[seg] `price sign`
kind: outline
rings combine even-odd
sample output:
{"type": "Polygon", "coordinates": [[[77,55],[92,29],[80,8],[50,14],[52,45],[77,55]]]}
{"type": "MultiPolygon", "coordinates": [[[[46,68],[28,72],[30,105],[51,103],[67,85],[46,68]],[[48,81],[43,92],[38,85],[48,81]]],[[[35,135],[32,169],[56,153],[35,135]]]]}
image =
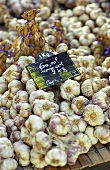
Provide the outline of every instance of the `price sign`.
{"type": "Polygon", "coordinates": [[[39,89],[43,89],[53,85],[58,84],[68,79],[69,78],[75,77],[79,75],[81,75],[80,74],[79,70],[78,70],[73,62],[66,52],[62,52],[64,53],[57,54],[45,59],[43,59],[39,62],[31,64],[27,66],[26,67],[31,76],[38,87],[39,89]]]}

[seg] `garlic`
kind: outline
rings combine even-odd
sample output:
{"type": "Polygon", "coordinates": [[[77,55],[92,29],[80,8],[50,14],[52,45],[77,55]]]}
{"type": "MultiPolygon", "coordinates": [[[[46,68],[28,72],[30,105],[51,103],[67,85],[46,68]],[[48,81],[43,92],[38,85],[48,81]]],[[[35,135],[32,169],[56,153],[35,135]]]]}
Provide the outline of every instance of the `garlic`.
{"type": "Polygon", "coordinates": [[[79,16],[83,14],[85,9],[85,7],[83,6],[78,6],[74,8],[73,9],[73,15],[75,16],[79,16]]]}
{"type": "Polygon", "coordinates": [[[85,25],[88,26],[93,30],[95,26],[95,22],[94,21],[89,19],[89,20],[86,21],[85,25]]]}
{"type": "Polygon", "coordinates": [[[10,93],[10,97],[12,97],[13,99],[14,95],[16,95],[17,91],[22,90],[22,83],[18,80],[12,80],[8,85],[8,90],[10,93]]]}
{"type": "Polygon", "coordinates": [[[7,81],[2,77],[0,77],[0,94],[3,94],[6,90],[7,92],[8,86],[7,81]]]}
{"type": "Polygon", "coordinates": [[[98,105],[97,105],[90,104],[86,106],[84,110],[83,117],[86,122],[92,126],[102,125],[104,122],[105,121],[103,111],[98,105]]]}
{"type": "Polygon", "coordinates": [[[68,47],[67,44],[63,43],[60,43],[56,48],[56,52],[58,53],[67,52],[68,51],[68,47]]]}
{"type": "Polygon", "coordinates": [[[94,135],[94,128],[90,126],[87,126],[85,132],[86,135],[88,135],[92,143],[92,145],[95,145],[98,141],[98,140],[94,135]]]}
{"type": "Polygon", "coordinates": [[[67,80],[63,83],[61,84],[60,88],[61,92],[60,93],[62,98],[66,99],[67,100],[72,100],[74,97],[79,95],[80,93],[80,85],[77,81],[69,79],[67,80]]]}
{"type": "Polygon", "coordinates": [[[28,94],[32,94],[30,93],[37,90],[37,89],[36,85],[33,80],[34,79],[29,79],[26,83],[26,90],[28,94]]]}
{"type": "Polygon", "coordinates": [[[110,97],[110,86],[109,85],[105,87],[100,90],[101,91],[105,93],[106,93],[107,96],[110,97]]]}
{"type": "Polygon", "coordinates": [[[20,137],[23,142],[30,146],[34,145],[33,144],[33,142],[34,138],[33,140],[34,137],[30,135],[30,133],[28,129],[24,126],[21,127],[20,137]]]}
{"type": "Polygon", "coordinates": [[[11,99],[9,91],[6,91],[1,97],[0,99],[1,101],[2,106],[9,108],[11,107],[12,103],[12,97],[11,99]]]}
{"type": "Polygon", "coordinates": [[[107,81],[104,79],[100,79],[99,77],[95,77],[93,80],[93,88],[94,92],[97,92],[108,85],[108,81],[107,81]]]}
{"type": "Polygon", "coordinates": [[[17,80],[15,79],[19,80],[20,76],[20,74],[21,70],[19,66],[12,64],[14,65],[12,65],[8,68],[7,69],[3,74],[3,77],[6,81],[11,82],[13,80],[17,80]]]}
{"type": "Polygon", "coordinates": [[[35,63],[35,58],[32,56],[23,56],[19,57],[19,58],[16,64],[23,70],[23,68],[24,70],[26,66],[30,64],[35,63]]]}
{"type": "Polygon", "coordinates": [[[93,96],[94,92],[93,89],[92,80],[91,79],[87,79],[86,81],[85,79],[81,86],[81,91],[84,96],[88,98],[93,96]]]}
{"type": "Polygon", "coordinates": [[[79,42],[83,45],[88,46],[92,44],[95,38],[95,35],[91,33],[88,34],[84,33],[86,34],[82,34],[79,39],[79,42]]]}
{"type": "Polygon", "coordinates": [[[78,69],[80,73],[80,75],[76,77],[74,77],[74,80],[79,81],[84,81],[85,80],[87,75],[86,74],[86,68],[84,67],[78,67],[78,69]]]}
{"type": "MultiPolygon", "coordinates": [[[[86,79],[91,79],[92,80],[93,79],[93,85],[96,82],[96,86],[98,84],[99,81],[101,82],[99,84],[101,84],[102,86],[100,88],[98,87],[98,89],[97,90],[99,90],[103,86],[102,84],[103,84],[100,78],[101,77],[100,74],[97,71],[90,67],[86,68],[86,79]]],[[[99,85],[98,86],[99,86],[99,85]]]]}
{"type": "Polygon", "coordinates": [[[96,64],[95,59],[95,57],[91,55],[87,56],[79,56],[78,58],[80,65],[80,67],[84,67],[88,68],[89,67],[94,68],[96,64]]]}
{"type": "Polygon", "coordinates": [[[5,121],[10,118],[10,110],[9,109],[5,107],[1,107],[0,110],[0,116],[2,117],[3,121],[5,121]]]}
{"type": "Polygon", "coordinates": [[[76,144],[71,145],[73,146],[69,146],[69,148],[67,150],[67,164],[70,165],[74,165],[76,163],[77,159],[81,153],[82,149],[80,145],[76,144]]]}
{"type": "Polygon", "coordinates": [[[41,8],[41,12],[36,15],[39,17],[40,17],[45,20],[46,19],[50,16],[51,11],[49,7],[47,6],[45,6],[41,8]]]}
{"type": "Polygon", "coordinates": [[[21,78],[21,82],[24,84],[26,84],[29,79],[30,81],[30,77],[29,73],[25,67],[24,70],[22,72],[21,78]]]}
{"type": "Polygon", "coordinates": [[[21,166],[28,166],[30,163],[30,150],[29,146],[28,146],[21,141],[18,141],[13,144],[13,145],[15,153],[15,155],[18,161],[21,166]]]}
{"type": "Polygon", "coordinates": [[[28,103],[28,93],[26,91],[20,90],[18,91],[17,92],[15,96],[14,96],[12,104],[13,104],[13,108],[17,110],[18,112],[20,109],[22,104],[24,103],[28,103]]]}
{"type": "Polygon", "coordinates": [[[100,91],[96,93],[95,92],[92,98],[93,105],[94,104],[100,106],[100,109],[101,107],[103,111],[106,111],[108,108],[109,101],[107,97],[106,93],[100,91]]]}
{"type": "Polygon", "coordinates": [[[73,115],[74,113],[74,112],[71,106],[71,102],[69,101],[62,101],[60,104],[60,111],[63,112],[67,113],[69,115],[73,115]]]}
{"type": "Polygon", "coordinates": [[[39,27],[41,32],[42,32],[46,29],[50,28],[48,21],[43,21],[39,23],[39,27]]]}
{"type": "Polygon", "coordinates": [[[11,142],[13,143],[20,140],[21,139],[20,136],[20,131],[16,130],[14,131],[12,131],[10,137],[11,142]]]}
{"type": "Polygon", "coordinates": [[[72,41],[70,43],[71,48],[78,48],[80,44],[78,40],[76,39],[72,39],[72,41]]]}
{"type": "Polygon", "coordinates": [[[77,143],[80,147],[81,145],[82,151],[81,149],[81,154],[86,153],[87,153],[92,145],[90,138],[85,134],[84,134],[80,132],[76,134],[76,137],[77,143]]]}
{"type": "Polygon", "coordinates": [[[55,167],[60,166],[65,166],[67,162],[67,156],[66,152],[58,148],[53,148],[50,150],[49,151],[46,155],[45,158],[45,160],[47,164],[55,167]]]}
{"type": "Polygon", "coordinates": [[[5,137],[1,137],[3,138],[0,138],[0,150],[1,152],[0,153],[2,158],[10,158],[14,156],[14,150],[12,145],[9,139],[5,137]]]}
{"type": "Polygon", "coordinates": [[[100,143],[105,144],[110,142],[110,130],[109,126],[105,125],[101,126],[99,126],[95,127],[94,136],[99,139],[100,143]]]}
{"type": "Polygon", "coordinates": [[[43,168],[49,164],[45,161],[45,154],[41,153],[38,152],[33,149],[31,151],[31,162],[34,166],[35,168],[39,168],[39,169],[43,168]]]}
{"type": "Polygon", "coordinates": [[[8,159],[3,159],[1,164],[0,165],[0,170],[16,170],[16,169],[18,165],[17,161],[15,159],[11,158],[6,158],[8,159]]]}
{"type": "Polygon", "coordinates": [[[83,96],[77,96],[79,97],[75,97],[72,101],[71,107],[73,110],[75,114],[82,115],[82,114],[84,110],[85,106],[89,104],[89,100],[83,96]]]}
{"type": "Polygon", "coordinates": [[[108,75],[107,74],[110,68],[110,57],[107,57],[103,63],[102,64],[102,70],[104,75],[108,75]]]}
{"type": "Polygon", "coordinates": [[[10,109],[10,115],[12,119],[13,117],[13,119],[19,114],[18,111],[11,106],[10,109]]]}
{"type": "Polygon", "coordinates": [[[102,14],[102,9],[100,8],[93,10],[90,12],[90,16],[92,20],[96,20],[100,14],[101,16],[102,14]]]}
{"type": "Polygon", "coordinates": [[[73,116],[68,116],[69,121],[70,119],[71,128],[73,133],[82,132],[84,132],[86,128],[87,124],[81,117],[82,116],[75,115],[71,115],[73,116]]]}
{"type": "Polygon", "coordinates": [[[45,39],[50,46],[54,47],[54,46],[56,42],[56,38],[52,35],[48,35],[45,39]]]}
{"type": "Polygon", "coordinates": [[[23,118],[27,118],[28,117],[32,114],[32,110],[30,104],[28,103],[23,103],[21,106],[20,111],[21,112],[19,112],[21,117],[23,118]]]}
{"type": "Polygon", "coordinates": [[[85,14],[82,14],[79,18],[79,19],[81,22],[85,22],[89,20],[89,16],[88,15],[84,13],[85,14]]]}
{"type": "Polygon", "coordinates": [[[104,16],[99,15],[96,20],[96,24],[99,28],[100,27],[105,24],[103,23],[106,23],[106,17],[104,16]]]}
{"type": "Polygon", "coordinates": [[[98,9],[99,8],[99,4],[97,3],[91,3],[90,5],[89,3],[86,7],[86,9],[85,9],[87,14],[91,14],[89,13],[95,9],[98,9]]]}
{"type": "Polygon", "coordinates": [[[43,120],[39,117],[35,115],[30,115],[28,119],[26,120],[25,125],[27,129],[30,133],[30,135],[34,136],[36,133],[43,130],[44,131],[45,130],[45,126],[43,120]]]}
{"type": "Polygon", "coordinates": [[[7,136],[6,128],[4,127],[0,127],[0,138],[4,137],[8,137],[7,136]]]}
{"type": "Polygon", "coordinates": [[[41,131],[42,132],[37,132],[35,136],[35,140],[33,146],[33,147],[36,151],[36,146],[39,153],[40,150],[44,150],[48,151],[52,146],[52,140],[50,136],[45,133],[41,131]]]}
{"type": "Polygon", "coordinates": [[[105,119],[107,123],[107,125],[110,125],[110,107],[104,114],[105,119]]]}
{"type": "Polygon", "coordinates": [[[33,104],[33,110],[34,114],[40,116],[41,117],[43,121],[45,121],[49,120],[54,113],[58,112],[59,108],[59,106],[55,103],[51,102],[48,100],[38,100],[36,99],[33,104]]]}
{"type": "Polygon", "coordinates": [[[64,116],[62,111],[61,113],[56,113],[50,118],[49,125],[49,130],[57,135],[61,135],[62,136],[66,135],[69,131],[68,120],[65,114],[64,116]]]}
{"type": "Polygon", "coordinates": [[[1,116],[0,117],[0,127],[3,123],[3,120],[1,116]]]}

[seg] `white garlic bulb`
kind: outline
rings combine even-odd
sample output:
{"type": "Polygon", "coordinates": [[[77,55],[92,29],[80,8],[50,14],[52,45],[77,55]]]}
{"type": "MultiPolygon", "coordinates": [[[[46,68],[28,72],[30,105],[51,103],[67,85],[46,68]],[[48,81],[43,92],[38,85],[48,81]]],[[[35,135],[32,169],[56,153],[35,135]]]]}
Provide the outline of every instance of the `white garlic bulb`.
{"type": "Polygon", "coordinates": [[[35,58],[32,56],[20,56],[17,62],[17,65],[22,69],[23,69],[28,65],[34,63],[35,63],[35,58]]]}
{"type": "Polygon", "coordinates": [[[45,126],[43,120],[39,117],[36,115],[30,115],[28,119],[26,120],[25,125],[28,130],[30,133],[30,135],[34,136],[38,131],[42,131],[43,130],[44,131],[45,130],[45,126]]]}
{"type": "Polygon", "coordinates": [[[29,79],[30,81],[30,77],[29,73],[25,67],[23,71],[22,70],[21,78],[21,82],[24,84],[26,84],[29,79]]]}
{"type": "Polygon", "coordinates": [[[1,152],[0,153],[2,158],[10,158],[14,156],[14,150],[12,144],[8,138],[4,137],[0,138],[0,150],[1,152]]]}
{"type": "Polygon", "coordinates": [[[8,86],[8,84],[6,80],[2,77],[0,77],[0,94],[2,94],[7,90],[8,86]]]}
{"type": "Polygon", "coordinates": [[[21,106],[20,110],[19,114],[20,112],[20,117],[26,118],[30,116],[32,113],[32,109],[30,104],[28,103],[23,103],[21,106]]]}
{"type": "Polygon", "coordinates": [[[28,94],[32,94],[30,93],[37,90],[37,89],[36,85],[33,80],[34,79],[29,79],[26,83],[26,92],[27,90],[28,94]]]}
{"type": "Polygon", "coordinates": [[[37,115],[41,117],[43,121],[46,121],[50,119],[53,114],[58,112],[59,108],[59,106],[55,103],[51,102],[48,100],[40,100],[36,99],[33,104],[33,111],[35,115],[37,115]]]}
{"type": "Polygon", "coordinates": [[[84,110],[83,117],[86,122],[92,126],[102,125],[104,122],[105,121],[103,111],[104,110],[100,109],[102,108],[97,105],[90,104],[86,106],[84,110]]]}
{"type": "Polygon", "coordinates": [[[51,148],[53,149],[49,150],[45,157],[45,160],[47,164],[55,167],[60,166],[65,166],[67,162],[67,156],[66,152],[58,148],[51,148]]]}
{"type": "Polygon", "coordinates": [[[76,140],[78,144],[79,145],[83,148],[82,149],[81,153],[87,153],[92,145],[92,143],[90,139],[87,135],[80,132],[76,134],[76,140]]]}
{"type": "Polygon", "coordinates": [[[86,131],[85,129],[85,134],[88,135],[92,143],[92,145],[95,145],[98,141],[98,140],[94,135],[94,128],[90,126],[87,126],[86,131]]]}
{"type": "Polygon", "coordinates": [[[16,95],[17,91],[22,90],[22,83],[18,80],[12,80],[8,85],[8,90],[10,93],[10,97],[12,97],[13,99],[14,95],[16,95]]]}
{"type": "Polygon", "coordinates": [[[61,92],[60,93],[62,98],[66,99],[67,100],[72,100],[74,97],[79,95],[80,93],[80,85],[77,81],[69,79],[67,80],[63,83],[61,84],[60,88],[61,92]]]}
{"type": "Polygon", "coordinates": [[[1,127],[0,125],[0,138],[4,137],[8,137],[7,136],[6,128],[5,127],[1,127]]]}
{"type": "Polygon", "coordinates": [[[60,104],[60,111],[63,112],[67,113],[69,115],[73,115],[74,113],[74,111],[71,106],[72,103],[69,101],[62,101],[60,104]]]}
{"type": "Polygon", "coordinates": [[[3,159],[1,164],[0,165],[0,170],[16,170],[16,169],[18,165],[17,161],[15,159],[11,158],[6,158],[8,159],[3,159]]]}

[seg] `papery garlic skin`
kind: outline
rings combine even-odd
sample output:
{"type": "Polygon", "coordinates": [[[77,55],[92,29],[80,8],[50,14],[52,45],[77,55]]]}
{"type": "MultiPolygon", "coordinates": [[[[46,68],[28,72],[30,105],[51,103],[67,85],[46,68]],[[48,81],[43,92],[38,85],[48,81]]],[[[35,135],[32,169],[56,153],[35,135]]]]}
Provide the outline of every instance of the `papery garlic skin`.
{"type": "Polygon", "coordinates": [[[29,100],[30,104],[34,104],[32,103],[36,100],[34,99],[44,100],[48,100],[52,102],[54,101],[54,93],[53,92],[49,93],[51,92],[46,92],[42,90],[36,90],[38,91],[34,91],[30,93],[30,95],[29,100]]]}
{"type": "Polygon", "coordinates": [[[90,104],[86,106],[84,110],[83,117],[86,122],[92,126],[102,125],[104,122],[105,121],[103,111],[104,110],[100,109],[102,108],[97,105],[90,104]]]}
{"type": "Polygon", "coordinates": [[[80,132],[76,134],[76,138],[77,144],[81,146],[82,148],[81,155],[83,153],[87,153],[92,145],[92,143],[90,139],[87,135],[80,132]]]}
{"type": "Polygon", "coordinates": [[[10,108],[12,104],[12,97],[11,99],[9,91],[6,91],[1,97],[0,99],[1,103],[1,105],[5,107],[10,108]]]}
{"type": "Polygon", "coordinates": [[[0,77],[0,94],[3,94],[6,90],[7,92],[8,86],[8,84],[6,80],[2,77],[0,77]]]}
{"type": "Polygon", "coordinates": [[[30,150],[29,146],[28,146],[21,141],[18,141],[13,144],[16,157],[17,157],[18,161],[21,166],[28,166],[30,163],[30,150]]]}
{"type": "Polygon", "coordinates": [[[11,118],[13,118],[14,119],[17,115],[18,117],[19,112],[11,106],[10,109],[10,114],[11,118]]]}
{"type": "Polygon", "coordinates": [[[60,108],[61,112],[64,112],[68,114],[69,115],[73,115],[74,113],[74,112],[71,106],[72,103],[69,101],[62,101],[60,104],[60,108]]]}
{"type": "Polygon", "coordinates": [[[28,103],[23,103],[21,106],[20,110],[19,114],[20,112],[20,117],[26,118],[30,116],[32,113],[32,109],[30,104],[28,103]]]}
{"type": "Polygon", "coordinates": [[[0,138],[4,137],[8,137],[7,136],[6,128],[4,127],[0,127],[0,138]]]}
{"type": "Polygon", "coordinates": [[[30,81],[30,77],[29,73],[25,67],[23,71],[22,70],[21,78],[21,82],[24,84],[26,84],[29,79],[30,81]]]}
{"type": "Polygon", "coordinates": [[[14,156],[14,150],[12,144],[8,138],[4,137],[0,138],[0,150],[1,152],[0,153],[2,158],[10,158],[14,156]]]}
{"type": "Polygon", "coordinates": [[[95,145],[98,141],[98,140],[94,135],[94,131],[95,129],[93,127],[89,126],[88,125],[85,131],[85,134],[88,135],[92,143],[92,145],[95,145]]]}
{"type": "Polygon", "coordinates": [[[20,140],[21,139],[20,136],[20,131],[16,130],[14,131],[12,131],[10,137],[11,142],[13,143],[20,140]]]}
{"type": "Polygon", "coordinates": [[[28,94],[32,94],[30,93],[37,90],[37,88],[33,80],[34,79],[29,79],[26,83],[26,92],[27,90],[28,94]]]}
{"type": "Polygon", "coordinates": [[[25,125],[28,130],[30,133],[30,135],[34,136],[38,131],[44,131],[45,129],[45,125],[42,119],[36,115],[30,115],[28,119],[26,120],[25,125]]]}
{"type": "Polygon", "coordinates": [[[12,97],[13,99],[14,95],[16,95],[17,91],[22,90],[22,83],[18,80],[12,80],[8,85],[8,90],[10,93],[10,97],[12,97]]]}
{"type": "Polygon", "coordinates": [[[92,97],[94,93],[93,89],[92,80],[90,79],[88,79],[84,81],[81,86],[81,91],[84,96],[88,98],[92,97]]]}
{"type": "Polygon", "coordinates": [[[69,121],[70,119],[71,128],[73,133],[82,132],[84,132],[86,128],[87,124],[81,117],[82,116],[74,115],[76,114],[69,116],[68,117],[69,121]]]}
{"type": "Polygon", "coordinates": [[[100,109],[101,107],[103,111],[106,111],[108,108],[109,101],[107,97],[106,93],[100,91],[96,93],[95,92],[92,98],[93,105],[94,104],[100,106],[100,109]]]}
{"type": "Polygon", "coordinates": [[[109,126],[105,125],[101,126],[99,126],[95,127],[94,136],[101,142],[99,143],[105,144],[110,142],[110,130],[109,126]]]}
{"type": "Polygon", "coordinates": [[[45,154],[40,153],[33,149],[31,151],[31,162],[35,167],[36,168],[41,168],[39,169],[43,168],[49,164],[45,161],[45,154]]]}
{"type": "Polygon", "coordinates": [[[89,104],[89,100],[83,96],[77,96],[79,97],[75,97],[72,101],[71,107],[73,110],[75,114],[81,115],[83,113],[85,106],[89,104]]]}
{"type": "Polygon", "coordinates": [[[11,82],[13,80],[17,80],[15,79],[19,80],[20,76],[20,74],[21,70],[19,66],[12,64],[14,65],[12,65],[3,73],[3,77],[6,81],[11,82]]]}
{"type": "Polygon", "coordinates": [[[4,121],[5,121],[10,118],[10,110],[6,107],[1,107],[0,110],[0,114],[3,120],[4,121]]]}
{"type": "Polygon", "coordinates": [[[48,100],[38,100],[36,99],[33,104],[33,111],[35,115],[37,115],[41,117],[43,121],[46,121],[50,119],[53,114],[58,112],[59,108],[59,106],[55,103],[51,102],[48,100]]]}
{"type": "Polygon", "coordinates": [[[0,165],[0,170],[16,170],[16,169],[18,165],[17,161],[15,159],[11,158],[6,158],[8,159],[3,159],[1,164],[0,165]]]}
{"type": "Polygon", "coordinates": [[[19,66],[20,66],[21,69],[23,69],[28,65],[34,63],[35,63],[35,58],[32,56],[20,56],[16,64],[19,66]]]}
{"type": "Polygon", "coordinates": [[[78,157],[81,153],[82,151],[82,147],[81,146],[77,144],[74,144],[70,146],[67,150],[67,164],[70,165],[74,165],[76,162],[78,157]]]}
{"type": "Polygon", "coordinates": [[[69,131],[68,120],[66,116],[65,115],[61,115],[61,113],[55,113],[51,118],[49,122],[49,130],[57,135],[62,135],[60,136],[66,135],[69,131]]]}
{"type": "Polygon", "coordinates": [[[58,148],[53,148],[50,150],[49,151],[46,155],[45,158],[45,160],[47,164],[55,167],[60,166],[65,166],[67,162],[67,156],[66,152],[58,148]]]}
{"type": "Polygon", "coordinates": [[[37,132],[35,136],[35,141],[33,147],[34,148],[36,148],[37,146],[38,150],[43,149],[48,151],[52,146],[52,138],[44,132],[40,131],[42,132],[37,132]]]}
{"type": "Polygon", "coordinates": [[[80,85],[77,81],[69,79],[67,80],[63,83],[61,84],[60,88],[61,92],[60,93],[62,98],[66,99],[67,100],[72,100],[74,97],[79,95],[80,93],[80,85]]]}

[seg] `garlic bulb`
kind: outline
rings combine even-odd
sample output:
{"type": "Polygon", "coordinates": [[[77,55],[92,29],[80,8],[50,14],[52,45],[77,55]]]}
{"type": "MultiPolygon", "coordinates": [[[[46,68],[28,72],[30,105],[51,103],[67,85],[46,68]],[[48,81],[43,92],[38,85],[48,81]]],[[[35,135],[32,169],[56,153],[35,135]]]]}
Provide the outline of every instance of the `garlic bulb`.
{"type": "Polygon", "coordinates": [[[0,153],[2,158],[10,158],[14,156],[14,150],[12,145],[9,139],[5,137],[1,137],[3,138],[0,138],[0,150],[1,152],[0,153]]]}
{"type": "Polygon", "coordinates": [[[82,150],[81,151],[81,155],[83,153],[87,153],[92,145],[92,143],[90,139],[87,135],[80,132],[76,134],[76,138],[77,144],[81,146],[82,150]]]}
{"type": "Polygon", "coordinates": [[[10,137],[11,142],[13,143],[20,140],[21,139],[20,136],[20,131],[16,130],[14,131],[12,131],[10,137]]]}
{"type": "Polygon", "coordinates": [[[37,90],[37,89],[36,85],[33,80],[34,79],[29,79],[26,83],[26,90],[28,94],[32,94],[30,93],[37,90]]]}
{"type": "Polygon", "coordinates": [[[103,111],[98,105],[97,105],[90,104],[86,106],[84,110],[83,117],[86,122],[92,126],[102,125],[104,122],[105,121],[103,111]]]}
{"type": "Polygon", "coordinates": [[[37,115],[41,117],[43,121],[46,121],[50,119],[53,114],[58,112],[59,108],[59,106],[55,103],[51,102],[48,100],[40,100],[36,99],[33,104],[33,111],[35,115],[37,115]]]}
{"type": "Polygon", "coordinates": [[[15,159],[11,158],[6,158],[8,159],[3,159],[1,164],[0,165],[0,170],[16,170],[16,169],[18,165],[17,161],[15,159]]]}
{"type": "Polygon", "coordinates": [[[77,144],[74,144],[70,146],[69,147],[67,150],[67,164],[70,165],[74,165],[76,162],[78,157],[81,153],[82,151],[82,147],[81,146],[77,144]]]}
{"type": "Polygon", "coordinates": [[[107,81],[103,79],[98,78],[100,77],[95,77],[93,80],[93,86],[94,92],[97,92],[108,85],[108,81],[107,81]]]}
{"type": "Polygon", "coordinates": [[[0,77],[0,94],[2,94],[7,90],[8,86],[7,81],[2,77],[0,77]]]}
{"type": "Polygon", "coordinates": [[[12,97],[13,99],[14,95],[16,95],[17,91],[22,90],[22,83],[18,80],[12,80],[8,85],[8,90],[10,93],[10,97],[12,97]]]}
{"type": "Polygon", "coordinates": [[[56,113],[50,118],[49,125],[49,130],[57,135],[61,135],[62,136],[66,135],[69,131],[68,120],[65,114],[63,116],[63,112],[59,112],[61,113],[56,113]]]}
{"type": "Polygon", "coordinates": [[[11,106],[10,109],[10,114],[11,118],[13,118],[14,119],[17,115],[18,117],[19,112],[11,106]]]}
{"type": "Polygon", "coordinates": [[[33,139],[34,137],[30,135],[30,133],[28,129],[24,126],[21,127],[20,136],[21,140],[28,145],[31,146],[33,145],[33,139]]]}
{"type": "Polygon", "coordinates": [[[31,107],[29,103],[23,103],[21,106],[20,111],[21,112],[19,112],[21,117],[25,118],[29,117],[32,113],[32,111],[31,107]]]}
{"type": "Polygon", "coordinates": [[[37,146],[38,151],[42,149],[43,150],[44,150],[48,151],[52,146],[52,140],[50,136],[45,133],[41,131],[42,132],[37,132],[35,136],[35,139],[33,147],[35,150],[37,146]]]}
{"type": "Polygon", "coordinates": [[[21,141],[18,141],[13,144],[15,153],[15,155],[18,161],[21,166],[28,166],[30,163],[30,150],[29,146],[28,146],[21,141]]]}
{"type": "Polygon", "coordinates": [[[36,150],[32,149],[31,152],[31,162],[34,166],[35,168],[39,168],[39,169],[43,168],[49,164],[45,161],[45,154],[37,152],[36,150]]]}
{"type": "Polygon", "coordinates": [[[7,136],[6,128],[4,127],[0,127],[0,138],[4,137],[8,137],[7,136]]]}
{"type": "Polygon", "coordinates": [[[91,33],[87,34],[82,34],[79,39],[80,43],[83,45],[88,46],[92,44],[95,38],[95,35],[91,33]]]}
{"type": "Polygon", "coordinates": [[[86,68],[84,67],[78,67],[78,69],[80,73],[80,75],[76,77],[74,77],[74,80],[79,81],[84,81],[85,80],[87,75],[86,72],[86,68]]]}
{"type": "Polygon", "coordinates": [[[28,119],[26,120],[25,125],[27,129],[30,133],[30,135],[34,136],[38,131],[42,131],[43,130],[44,131],[45,130],[45,126],[43,120],[39,117],[36,115],[30,115],[28,119]]]}
{"type": "Polygon", "coordinates": [[[9,108],[11,107],[12,103],[12,97],[11,99],[9,91],[6,91],[1,97],[0,99],[1,103],[1,105],[6,107],[9,108]]]}
{"type": "Polygon", "coordinates": [[[106,93],[107,96],[110,97],[110,86],[107,86],[103,88],[99,91],[103,91],[102,92],[106,93]]]}
{"type": "Polygon", "coordinates": [[[81,115],[83,113],[85,106],[89,104],[89,100],[83,96],[77,96],[79,97],[75,97],[72,101],[71,108],[73,109],[74,113],[79,114],[77,115],[81,115]]]}
{"type": "Polygon", "coordinates": [[[28,72],[26,68],[24,68],[23,72],[22,70],[21,78],[21,82],[24,84],[28,83],[27,82],[30,78],[29,72],[28,72]]]}
{"type": "Polygon", "coordinates": [[[94,128],[90,126],[87,126],[85,132],[86,135],[88,135],[92,143],[92,145],[95,145],[98,141],[98,140],[94,135],[94,128]]]}
{"type": "Polygon", "coordinates": [[[23,70],[26,66],[30,64],[35,63],[35,58],[32,56],[23,56],[19,57],[19,58],[16,64],[23,70]]]}
{"type": "Polygon", "coordinates": [[[3,77],[6,81],[11,82],[13,80],[19,80],[20,76],[20,74],[21,70],[19,66],[12,64],[14,65],[12,65],[8,68],[7,69],[3,74],[3,77]]]}
{"type": "Polygon", "coordinates": [[[53,149],[49,150],[45,157],[45,160],[47,164],[55,167],[60,166],[65,166],[67,162],[67,156],[66,152],[58,148],[51,148],[53,149]]]}
{"type": "Polygon", "coordinates": [[[90,79],[86,79],[88,80],[84,80],[84,81],[81,85],[81,91],[84,96],[89,98],[93,96],[94,92],[93,89],[92,80],[90,79]]]}
{"type": "Polygon", "coordinates": [[[13,107],[17,110],[19,111],[21,107],[22,104],[24,103],[28,103],[28,93],[26,91],[20,90],[18,91],[17,92],[15,96],[14,96],[13,100],[12,104],[13,102],[13,107]]]}
{"type": "Polygon", "coordinates": [[[82,132],[84,132],[86,128],[87,124],[81,117],[82,116],[74,115],[70,115],[72,116],[68,116],[69,121],[70,119],[71,128],[73,133],[82,132]]]}
{"type": "Polygon", "coordinates": [[[110,130],[109,126],[105,125],[101,126],[99,126],[95,127],[94,135],[98,140],[99,138],[100,143],[105,144],[110,142],[110,130]]]}
{"type": "Polygon", "coordinates": [[[32,103],[36,100],[34,99],[44,100],[48,100],[52,102],[54,101],[54,93],[52,92],[46,92],[42,90],[36,90],[38,91],[33,91],[30,95],[29,100],[30,104],[34,104],[32,103]]]}
{"type": "Polygon", "coordinates": [[[74,97],[79,95],[80,93],[80,85],[77,81],[69,79],[67,80],[63,83],[61,84],[60,88],[61,92],[60,93],[62,98],[66,99],[67,100],[72,100],[74,97]]]}
{"type": "Polygon", "coordinates": [[[105,75],[107,75],[108,71],[110,68],[110,57],[107,57],[103,63],[102,64],[102,68],[104,76],[105,75]]]}
{"type": "Polygon", "coordinates": [[[93,105],[94,104],[100,106],[100,109],[101,107],[103,111],[106,111],[108,109],[109,101],[107,97],[106,93],[100,91],[96,93],[95,92],[92,98],[93,105]]]}
{"type": "Polygon", "coordinates": [[[72,103],[69,101],[62,101],[60,104],[60,111],[63,112],[67,113],[69,115],[73,115],[74,113],[74,112],[71,106],[72,103]]]}
{"type": "Polygon", "coordinates": [[[10,110],[9,109],[5,107],[1,107],[0,110],[0,116],[2,117],[3,121],[4,121],[10,118],[10,110]]]}

